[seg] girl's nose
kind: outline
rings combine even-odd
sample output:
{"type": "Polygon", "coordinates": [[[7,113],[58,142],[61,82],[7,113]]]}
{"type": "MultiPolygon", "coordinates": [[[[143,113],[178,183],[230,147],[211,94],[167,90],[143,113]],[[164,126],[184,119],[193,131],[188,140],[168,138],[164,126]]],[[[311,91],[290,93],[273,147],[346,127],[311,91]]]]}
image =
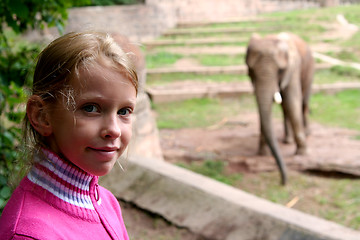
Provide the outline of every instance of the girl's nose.
{"type": "Polygon", "coordinates": [[[115,139],[121,136],[121,124],[119,119],[117,115],[115,116],[108,116],[105,121],[103,127],[101,134],[102,137],[108,139],[115,139]]]}

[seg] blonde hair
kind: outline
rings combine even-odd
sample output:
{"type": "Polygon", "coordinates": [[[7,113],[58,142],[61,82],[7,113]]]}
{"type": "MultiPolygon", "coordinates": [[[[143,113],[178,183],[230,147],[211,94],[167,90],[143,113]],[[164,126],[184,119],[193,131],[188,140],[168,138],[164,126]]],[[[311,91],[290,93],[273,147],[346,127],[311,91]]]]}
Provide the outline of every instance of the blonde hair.
{"type": "MultiPolygon", "coordinates": [[[[33,85],[31,90],[31,94],[40,96],[44,102],[50,103],[55,102],[60,95],[66,96],[70,103],[73,96],[69,81],[75,78],[79,79],[79,69],[85,70],[105,59],[111,63],[111,67],[125,75],[132,83],[138,93],[138,79],[134,64],[128,56],[129,53],[125,53],[123,49],[111,38],[109,34],[92,31],[85,31],[83,32],[71,32],[51,42],[39,55],[34,74],[33,85]]],[[[23,122],[23,142],[26,150],[30,156],[42,146],[46,146],[45,139],[34,129],[26,115],[23,122]]]]}

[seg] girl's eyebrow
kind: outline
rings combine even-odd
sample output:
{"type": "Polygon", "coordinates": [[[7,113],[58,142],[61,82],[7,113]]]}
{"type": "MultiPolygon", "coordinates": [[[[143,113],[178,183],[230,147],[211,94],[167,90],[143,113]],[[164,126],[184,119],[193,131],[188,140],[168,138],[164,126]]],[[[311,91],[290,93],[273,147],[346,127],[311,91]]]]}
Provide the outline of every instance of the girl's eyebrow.
{"type": "MultiPolygon", "coordinates": [[[[85,94],[80,94],[79,99],[78,97],[79,102],[93,101],[108,102],[113,102],[118,99],[110,98],[106,97],[100,94],[95,94],[87,93],[85,94]]],[[[121,98],[118,98],[122,104],[128,104],[132,106],[135,106],[136,104],[136,98],[129,98],[125,99],[121,98]]]]}

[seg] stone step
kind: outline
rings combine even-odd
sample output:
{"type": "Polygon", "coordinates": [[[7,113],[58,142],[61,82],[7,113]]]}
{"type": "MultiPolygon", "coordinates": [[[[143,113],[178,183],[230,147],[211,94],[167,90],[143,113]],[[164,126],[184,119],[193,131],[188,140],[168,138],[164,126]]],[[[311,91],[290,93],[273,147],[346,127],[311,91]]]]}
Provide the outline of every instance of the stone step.
{"type": "Polygon", "coordinates": [[[274,27],[254,28],[234,27],[230,27],[228,28],[197,28],[191,29],[183,28],[171,29],[162,34],[164,36],[176,36],[187,35],[206,34],[225,34],[240,33],[263,32],[276,31],[280,29],[279,27],[274,27]]]}
{"type": "MultiPolygon", "coordinates": [[[[202,38],[180,39],[167,39],[147,41],[142,43],[146,48],[148,52],[151,52],[153,48],[161,47],[165,47],[167,51],[172,52],[176,52],[181,54],[181,48],[189,47],[189,49],[184,50],[185,53],[192,52],[196,54],[199,52],[205,52],[209,49],[214,48],[213,46],[205,46],[208,45],[214,45],[220,49],[223,47],[229,48],[231,47],[235,49],[237,48],[241,48],[244,54],[246,47],[244,46],[235,46],[242,43],[246,43],[250,40],[250,36],[246,37],[214,37],[202,38]],[[226,44],[231,44],[234,46],[226,46],[226,44]]],[[[318,51],[324,51],[324,47],[321,47],[326,45],[326,47],[333,51],[339,51],[339,47],[334,46],[330,44],[323,44],[331,38],[327,37],[323,37],[316,40],[322,43],[315,44],[311,44],[313,50],[318,51]]],[[[226,52],[226,54],[233,54],[231,50],[226,52]]],[[[215,54],[222,54],[218,50],[215,54]]],[[[210,54],[212,54],[211,51],[210,49],[210,54]]]]}
{"type": "Polygon", "coordinates": [[[232,56],[236,55],[245,54],[246,48],[245,46],[222,46],[216,45],[218,46],[186,46],[168,47],[164,49],[161,49],[161,51],[165,51],[169,53],[175,54],[179,54],[186,57],[186,56],[197,55],[197,56],[202,55],[225,55],[232,56]]]}
{"type": "Polygon", "coordinates": [[[177,27],[178,28],[186,28],[203,27],[210,26],[216,24],[224,24],[244,22],[251,22],[255,23],[264,22],[271,22],[278,21],[278,19],[261,17],[257,16],[249,16],[247,17],[235,18],[221,19],[217,21],[195,21],[197,22],[191,21],[182,21],[178,22],[177,27]]]}
{"type": "Polygon", "coordinates": [[[232,37],[224,38],[214,37],[210,37],[208,38],[203,38],[181,39],[168,39],[158,40],[143,42],[143,45],[150,49],[156,47],[163,46],[184,45],[197,45],[214,44],[219,45],[232,43],[230,44],[238,44],[242,42],[247,42],[249,39],[249,37],[236,37],[238,38],[232,37]]]}
{"type": "MultiPolygon", "coordinates": [[[[148,69],[147,72],[148,75],[155,74],[176,73],[182,73],[203,74],[207,75],[216,74],[246,74],[247,72],[247,66],[245,65],[239,65],[237,66],[211,66],[213,67],[205,66],[198,66],[182,68],[173,67],[165,68],[148,69]]],[[[316,66],[316,70],[326,69],[331,67],[332,65],[328,63],[317,63],[316,66]]]]}
{"type": "MultiPolygon", "coordinates": [[[[180,84],[175,84],[172,86],[166,86],[148,87],[146,91],[150,98],[152,102],[157,103],[169,102],[176,101],[185,100],[195,98],[237,98],[242,95],[253,94],[253,89],[250,82],[216,83],[205,83],[185,84],[182,88],[180,84]]],[[[331,94],[341,91],[351,89],[360,89],[360,82],[343,82],[345,83],[323,84],[314,84],[312,88],[312,93],[323,92],[331,94]]]]}
{"type": "MultiPolygon", "coordinates": [[[[160,50],[154,49],[147,49],[152,53],[159,51],[164,51],[175,54],[179,54],[183,56],[200,55],[223,55],[225,54],[230,56],[242,54],[245,54],[246,50],[246,46],[234,46],[224,45],[206,46],[202,46],[206,43],[203,42],[197,46],[190,46],[191,42],[178,46],[173,45],[169,40],[169,45],[163,45],[164,48],[158,49],[160,50]]],[[[329,44],[319,43],[321,44],[312,44],[311,47],[314,53],[314,57],[321,60],[328,60],[328,59],[319,54],[315,53],[316,52],[320,53],[329,51],[336,52],[340,52],[343,48],[329,44]]],[[[237,44],[241,41],[248,41],[248,39],[237,39],[237,44]]],[[[161,46],[161,44],[156,43],[152,46],[161,46]]]]}
{"type": "Polygon", "coordinates": [[[174,67],[164,68],[148,69],[147,72],[148,75],[155,74],[178,73],[182,73],[201,74],[207,75],[218,74],[246,74],[247,70],[247,69],[246,65],[239,65],[237,66],[215,66],[211,67],[205,66],[198,66],[182,68],[178,67],[178,68],[174,67]]]}

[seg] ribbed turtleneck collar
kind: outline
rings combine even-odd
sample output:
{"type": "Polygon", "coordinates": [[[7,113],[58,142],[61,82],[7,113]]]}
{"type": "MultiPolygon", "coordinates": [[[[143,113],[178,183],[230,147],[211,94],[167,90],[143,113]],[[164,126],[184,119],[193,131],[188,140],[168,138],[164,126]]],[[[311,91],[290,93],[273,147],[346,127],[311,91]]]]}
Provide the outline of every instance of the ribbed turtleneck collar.
{"type": "Polygon", "coordinates": [[[93,202],[91,198],[91,194],[94,194],[96,190],[94,189],[97,184],[98,177],[90,174],[82,170],[70,162],[60,158],[60,157],[48,150],[42,149],[40,153],[35,156],[35,164],[32,168],[27,177],[33,183],[48,191],[50,194],[46,194],[48,198],[52,199],[55,195],[54,201],[57,202],[60,200],[75,207],[79,207],[83,209],[94,210],[93,202]]]}

